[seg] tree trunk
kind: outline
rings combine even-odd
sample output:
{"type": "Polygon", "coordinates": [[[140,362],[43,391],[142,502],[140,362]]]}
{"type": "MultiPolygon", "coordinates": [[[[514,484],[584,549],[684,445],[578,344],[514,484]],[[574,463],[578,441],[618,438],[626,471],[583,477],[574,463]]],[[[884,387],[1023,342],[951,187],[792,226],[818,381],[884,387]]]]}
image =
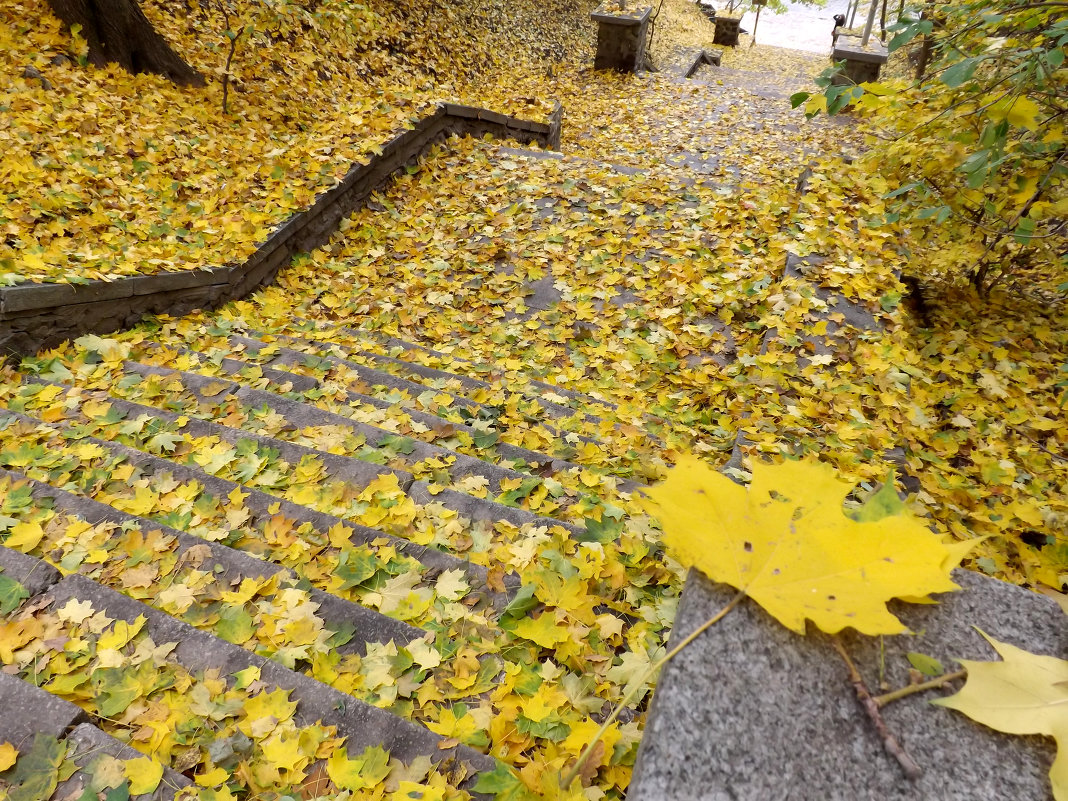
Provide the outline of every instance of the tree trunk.
{"type": "Polygon", "coordinates": [[[204,78],[183,60],[156,30],[144,14],[136,0],[47,0],[55,13],[68,26],[81,25],[80,35],[88,42],[90,62],[99,67],[114,62],[133,73],[154,73],[167,77],[176,84],[204,86],[204,78]]]}

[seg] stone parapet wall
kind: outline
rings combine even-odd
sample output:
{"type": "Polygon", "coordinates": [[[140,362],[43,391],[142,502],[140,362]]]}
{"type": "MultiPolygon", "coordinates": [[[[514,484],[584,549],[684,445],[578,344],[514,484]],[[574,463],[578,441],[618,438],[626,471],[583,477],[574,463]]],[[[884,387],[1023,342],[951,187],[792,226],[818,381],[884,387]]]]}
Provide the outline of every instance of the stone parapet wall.
{"type": "Polygon", "coordinates": [[[311,206],[290,216],[243,264],[220,267],[122,278],[112,281],[92,281],[85,284],[26,284],[0,288],[0,348],[6,356],[31,354],[86,333],[109,333],[135,324],[146,314],[182,315],[199,308],[210,308],[241,297],[269,282],[297,253],[310,251],[326,243],[342,221],[360,206],[397,172],[414,163],[435,144],[454,136],[489,136],[559,150],[563,108],[557,103],[548,123],[528,121],[474,107],[446,103],[385,144],[366,164],[355,164],[337,186],[320,195],[311,206]]]}

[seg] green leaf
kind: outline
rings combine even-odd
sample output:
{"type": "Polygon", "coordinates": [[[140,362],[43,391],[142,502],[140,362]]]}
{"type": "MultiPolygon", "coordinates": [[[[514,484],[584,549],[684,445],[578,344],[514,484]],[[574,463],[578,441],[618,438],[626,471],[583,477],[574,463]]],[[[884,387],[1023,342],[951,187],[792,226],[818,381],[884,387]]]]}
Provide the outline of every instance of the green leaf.
{"type": "Polygon", "coordinates": [[[933,30],[933,23],[929,20],[924,20],[909,25],[903,30],[892,38],[887,46],[888,52],[892,53],[899,48],[913,40],[916,36],[928,34],[933,30]]]}
{"type": "Polygon", "coordinates": [[[482,449],[490,447],[498,443],[500,438],[498,432],[494,431],[488,431],[486,432],[477,432],[472,436],[473,443],[476,448],[482,449]]]}
{"type": "Polygon", "coordinates": [[[33,743],[29,750],[21,754],[13,767],[3,775],[3,780],[7,787],[7,798],[11,801],[38,801],[50,798],[57,787],[59,769],[66,755],[66,744],[46,734],[40,733],[34,737],[33,743]]]}
{"type": "Polygon", "coordinates": [[[96,699],[99,714],[105,717],[114,717],[120,714],[135,700],[142,695],[141,685],[135,677],[122,668],[98,668],[93,673],[92,677],[98,693],[96,699]]]}
{"type": "Polygon", "coordinates": [[[241,607],[227,606],[222,609],[219,622],[216,627],[216,634],[230,643],[240,645],[248,641],[252,636],[255,630],[254,619],[241,607]]]}
{"type": "Polygon", "coordinates": [[[577,539],[581,542],[595,542],[603,544],[615,541],[622,532],[623,528],[622,522],[616,521],[606,516],[602,516],[602,520],[598,521],[591,518],[585,518],[586,529],[578,535],[577,539]]]}
{"type": "Polygon", "coordinates": [[[1013,234],[1014,239],[1021,245],[1025,245],[1029,243],[1034,234],[1035,226],[1035,221],[1028,217],[1022,217],[1019,221],[1013,234]]]}
{"type": "Polygon", "coordinates": [[[535,587],[533,584],[523,584],[519,589],[503,611],[502,617],[515,618],[519,618],[538,606],[540,602],[534,597],[535,587]]]}
{"type": "Polygon", "coordinates": [[[22,601],[29,597],[29,594],[23,585],[16,580],[4,575],[0,571],[0,614],[8,614],[20,605],[22,601]]]}
{"type": "Polygon", "coordinates": [[[891,469],[878,492],[871,495],[851,516],[856,522],[873,522],[904,513],[906,509],[896,490],[894,481],[895,471],[891,469]]]}
{"type": "Polygon", "coordinates": [[[918,652],[907,652],[906,657],[912,666],[918,671],[927,676],[936,677],[941,675],[946,671],[940,661],[934,658],[918,652]]]}
{"type": "Polygon", "coordinates": [[[165,452],[169,453],[174,451],[176,444],[183,440],[183,435],[167,432],[160,432],[151,437],[146,443],[146,446],[150,452],[158,454],[165,452]]]}
{"type": "Polygon", "coordinates": [[[493,794],[495,801],[537,801],[537,796],[531,792],[505,764],[498,762],[497,766],[493,771],[481,773],[476,784],[471,788],[474,792],[493,794]]]}
{"type": "Polygon", "coordinates": [[[941,79],[943,83],[951,88],[956,88],[970,80],[973,76],[977,67],[982,59],[979,57],[967,58],[955,64],[942,73],[941,79]]]}
{"type": "Polygon", "coordinates": [[[791,108],[795,109],[807,101],[811,94],[807,92],[798,92],[790,96],[791,108]]]}
{"type": "Polygon", "coordinates": [[[880,306],[885,312],[890,313],[896,309],[900,303],[902,298],[902,293],[898,292],[889,292],[881,296],[880,301],[880,306]]]}

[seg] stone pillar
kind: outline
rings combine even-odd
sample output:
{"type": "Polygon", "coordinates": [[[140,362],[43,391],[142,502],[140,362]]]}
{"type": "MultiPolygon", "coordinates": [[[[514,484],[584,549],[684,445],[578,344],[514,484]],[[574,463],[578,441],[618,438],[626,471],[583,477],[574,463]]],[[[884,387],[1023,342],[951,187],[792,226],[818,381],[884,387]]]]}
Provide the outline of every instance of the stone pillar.
{"type": "Polygon", "coordinates": [[[718,16],[714,19],[715,27],[714,44],[733,47],[737,46],[740,33],[740,28],[741,18],[718,16]]]}
{"type": "Polygon", "coordinates": [[[652,7],[636,7],[633,13],[597,11],[591,13],[592,19],[598,23],[598,43],[594,69],[612,69],[625,72],[636,72],[643,68],[649,18],[652,11],[652,7]]]}
{"type": "Polygon", "coordinates": [[[832,58],[835,62],[845,60],[845,71],[836,74],[833,82],[837,85],[846,85],[859,84],[878,80],[881,68],[888,60],[888,52],[886,46],[874,38],[869,39],[867,47],[862,46],[860,37],[843,35],[838,37],[832,52],[832,58]]]}

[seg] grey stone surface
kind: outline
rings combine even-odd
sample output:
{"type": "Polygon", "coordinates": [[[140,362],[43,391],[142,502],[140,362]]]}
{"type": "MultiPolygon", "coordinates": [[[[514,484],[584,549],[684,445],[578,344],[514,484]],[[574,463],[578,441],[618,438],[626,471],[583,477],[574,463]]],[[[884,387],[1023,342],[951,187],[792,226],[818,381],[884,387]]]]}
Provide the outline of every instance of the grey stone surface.
{"type": "MultiPolygon", "coordinates": [[[[70,748],[71,758],[81,769],[59,786],[53,795],[53,799],[79,798],[84,791],[89,779],[89,772],[83,772],[104,755],[126,760],[143,757],[142,753],[88,723],[83,723],[75,728],[66,739],[70,748]]],[[[177,791],[192,784],[191,780],[165,765],[159,786],[151,793],[130,796],[141,801],[169,801],[174,798],[177,791]]]]}
{"type": "Polygon", "coordinates": [[[60,572],[47,563],[37,558],[6,547],[0,546],[0,567],[4,576],[18,581],[27,591],[31,597],[43,591],[60,579],[60,572]]]}
{"type": "Polygon", "coordinates": [[[18,677],[0,671],[0,742],[9,742],[22,752],[28,750],[29,742],[35,734],[42,733],[59,739],[73,726],[87,720],[86,713],[78,707],[43,690],[18,677]]]}
{"type": "MultiPolygon", "coordinates": [[[[929,696],[914,695],[884,708],[886,724],[925,771],[920,781],[910,783],[883,745],[856,701],[844,664],[825,636],[811,629],[805,638],[786,630],[748,599],[669,663],[660,678],[627,801],[702,799],[709,801],[961,801],[1050,798],[1047,774],[1054,755],[1053,741],[1037,737],[1014,737],[993,732],[953,711],[928,705],[929,696]]],[[[942,595],[937,605],[892,604],[892,610],[916,633],[879,639],[847,633],[842,638],[870,686],[878,687],[880,647],[885,645],[885,677],[893,688],[908,683],[906,652],[915,651],[937,658],[951,671],[958,659],[989,660],[998,658],[973,627],[1032,652],[1068,657],[1068,621],[1054,602],[1031,592],[969,572],[957,571],[954,576],[964,591],[942,595]]],[[[671,638],[676,643],[725,604],[735,591],[692,573],[685,590],[671,638]]]]}

